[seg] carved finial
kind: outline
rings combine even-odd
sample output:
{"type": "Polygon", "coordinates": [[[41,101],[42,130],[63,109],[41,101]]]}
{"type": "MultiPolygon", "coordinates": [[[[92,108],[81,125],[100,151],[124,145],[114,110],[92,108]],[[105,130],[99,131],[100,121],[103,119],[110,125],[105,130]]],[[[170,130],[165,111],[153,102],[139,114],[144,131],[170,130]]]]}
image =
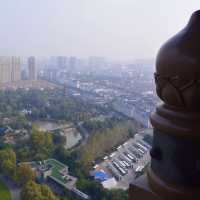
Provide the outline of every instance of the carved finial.
{"type": "Polygon", "coordinates": [[[200,10],[194,13],[191,18],[188,24],[185,28],[172,38],[165,43],[160,50],[157,57],[155,78],[156,82],[158,96],[168,105],[169,105],[190,110],[200,110],[200,10]]]}

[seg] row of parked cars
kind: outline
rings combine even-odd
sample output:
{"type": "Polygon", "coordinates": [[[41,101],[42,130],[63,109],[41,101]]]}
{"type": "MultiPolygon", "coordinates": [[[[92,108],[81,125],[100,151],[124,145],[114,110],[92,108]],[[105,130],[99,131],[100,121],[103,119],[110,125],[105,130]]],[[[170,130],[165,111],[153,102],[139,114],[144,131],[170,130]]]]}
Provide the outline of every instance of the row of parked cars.
{"type": "Polygon", "coordinates": [[[144,155],[148,153],[151,147],[150,145],[145,142],[141,140],[136,140],[138,141],[131,142],[127,142],[122,145],[118,147],[116,152],[111,154],[110,156],[106,156],[104,159],[106,160],[109,159],[107,166],[111,171],[117,180],[121,180],[121,178],[127,174],[128,174],[129,169],[134,169],[134,170],[138,169],[137,163],[138,163],[140,159],[142,159],[144,155]]]}

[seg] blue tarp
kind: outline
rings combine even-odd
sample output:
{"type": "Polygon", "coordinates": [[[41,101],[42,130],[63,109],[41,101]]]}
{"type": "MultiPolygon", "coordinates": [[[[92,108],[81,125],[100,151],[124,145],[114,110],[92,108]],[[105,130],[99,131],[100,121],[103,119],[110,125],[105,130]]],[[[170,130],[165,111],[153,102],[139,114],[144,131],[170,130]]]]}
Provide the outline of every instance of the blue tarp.
{"type": "Polygon", "coordinates": [[[108,179],[108,175],[104,172],[100,171],[96,171],[94,174],[95,179],[97,179],[101,181],[107,180],[108,179]]]}
{"type": "Polygon", "coordinates": [[[0,135],[4,135],[6,130],[8,129],[6,128],[0,128],[0,135]]]}

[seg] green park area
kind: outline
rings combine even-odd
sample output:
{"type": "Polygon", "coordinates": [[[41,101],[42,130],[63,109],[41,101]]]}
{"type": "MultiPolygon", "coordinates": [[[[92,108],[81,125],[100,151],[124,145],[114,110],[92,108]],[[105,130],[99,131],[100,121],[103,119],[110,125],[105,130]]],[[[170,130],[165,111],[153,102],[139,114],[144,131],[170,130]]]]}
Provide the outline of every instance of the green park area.
{"type": "Polygon", "coordinates": [[[11,200],[11,196],[8,188],[0,181],[0,199],[5,200],[11,200]]]}

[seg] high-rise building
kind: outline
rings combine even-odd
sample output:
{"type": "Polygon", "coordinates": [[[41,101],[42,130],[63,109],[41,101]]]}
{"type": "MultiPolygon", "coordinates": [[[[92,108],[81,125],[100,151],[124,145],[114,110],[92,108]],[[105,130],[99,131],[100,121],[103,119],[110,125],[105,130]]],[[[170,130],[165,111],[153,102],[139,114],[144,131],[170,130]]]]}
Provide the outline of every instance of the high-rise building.
{"type": "Polygon", "coordinates": [[[0,83],[5,83],[11,81],[11,76],[8,76],[12,74],[10,72],[9,74],[10,68],[10,61],[8,57],[1,56],[0,59],[0,83]]]}
{"type": "Polygon", "coordinates": [[[67,65],[67,57],[63,56],[58,56],[57,59],[57,67],[61,68],[65,68],[67,65]]]}
{"type": "Polygon", "coordinates": [[[70,57],[69,62],[69,66],[71,70],[74,70],[76,68],[77,64],[77,58],[75,57],[70,57]]]}
{"type": "Polygon", "coordinates": [[[67,71],[68,75],[69,75],[76,71],[77,66],[78,62],[78,59],[75,57],[71,57],[70,56],[69,61],[68,65],[69,64],[68,66],[68,70],[67,71]]]}
{"type": "Polygon", "coordinates": [[[21,71],[20,58],[18,57],[11,57],[1,56],[0,59],[0,83],[7,83],[11,82],[18,81],[21,79],[21,71]]]}
{"type": "Polygon", "coordinates": [[[28,75],[29,73],[28,79],[31,80],[37,80],[36,64],[35,58],[36,57],[29,57],[28,60],[28,75]]]}
{"type": "Polygon", "coordinates": [[[57,73],[58,75],[57,70],[58,69],[46,69],[44,72],[44,77],[49,81],[56,81],[57,79],[57,73]]]}
{"type": "Polygon", "coordinates": [[[21,65],[20,58],[18,57],[13,57],[15,56],[11,57],[11,80],[12,82],[21,80],[21,65]]]}

